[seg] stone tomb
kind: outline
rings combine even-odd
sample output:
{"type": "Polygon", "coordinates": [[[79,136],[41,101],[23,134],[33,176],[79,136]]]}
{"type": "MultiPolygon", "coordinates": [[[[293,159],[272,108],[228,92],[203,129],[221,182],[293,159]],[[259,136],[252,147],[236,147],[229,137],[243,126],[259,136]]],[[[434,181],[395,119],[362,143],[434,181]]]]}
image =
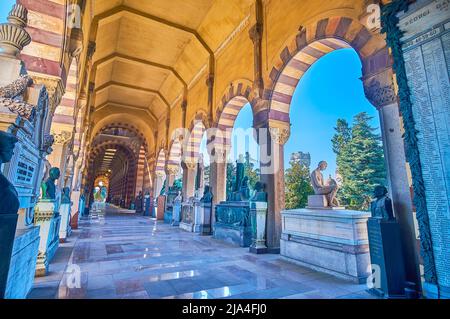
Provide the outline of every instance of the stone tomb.
{"type": "Polygon", "coordinates": [[[222,202],[215,207],[215,223],[213,227],[213,237],[242,247],[249,247],[252,243],[252,229],[250,217],[250,203],[247,201],[225,201],[227,202],[222,202]]]}
{"type": "Polygon", "coordinates": [[[334,275],[340,278],[350,280],[356,283],[361,283],[365,282],[370,273],[370,260],[367,227],[367,221],[371,214],[364,212],[345,210],[317,209],[299,209],[295,210],[282,212],[282,235],[280,244],[281,254],[285,259],[312,269],[334,275]]]}
{"type": "MultiPolygon", "coordinates": [[[[179,225],[180,228],[186,231],[191,232],[196,232],[196,227],[195,229],[196,221],[196,213],[197,209],[200,204],[200,200],[194,197],[191,197],[188,202],[183,203],[181,209],[182,209],[181,213],[182,213],[181,221],[179,225]]],[[[197,233],[199,231],[198,227],[197,229],[197,233]]]]}
{"type": "Polygon", "coordinates": [[[33,226],[34,210],[36,200],[39,196],[40,185],[43,175],[45,156],[51,152],[51,146],[46,138],[49,128],[45,128],[45,121],[48,111],[48,94],[44,85],[33,85],[31,79],[27,74],[22,61],[12,58],[0,56],[0,69],[12,71],[0,74],[0,85],[5,96],[0,96],[0,130],[11,133],[17,137],[18,141],[11,161],[5,165],[2,170],[3,175],[13,184],[18,194],[18,198],[20,203],[14,241],[12,245],[12,252],[10,265],[5,267],[8,274],[5,292],[5,298],[13,298],[20,299],[25,298],[32,286],[35,273],[39,241],[39,227],[33,226]]]}

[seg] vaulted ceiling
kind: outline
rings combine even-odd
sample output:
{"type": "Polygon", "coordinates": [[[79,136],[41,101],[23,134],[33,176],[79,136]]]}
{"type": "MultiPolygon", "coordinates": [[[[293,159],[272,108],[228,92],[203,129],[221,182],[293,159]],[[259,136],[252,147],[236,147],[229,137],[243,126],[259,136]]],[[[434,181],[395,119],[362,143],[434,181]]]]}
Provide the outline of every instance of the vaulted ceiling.
{"type": "Polygon", "coordinates": [[[93,21],[90,40],[96,42],[96,51],[93,58],[95,75],[95,107],[98,109],[111,106],[145,111],[152,120],[156,123],[165,117],[168,111],[183,95],[192,83],[202,75],[206,75],[214,69],[214,58],[224,42],[249,14],[254,0],[110,0],[97,0],[93,2],[93,21]]]}

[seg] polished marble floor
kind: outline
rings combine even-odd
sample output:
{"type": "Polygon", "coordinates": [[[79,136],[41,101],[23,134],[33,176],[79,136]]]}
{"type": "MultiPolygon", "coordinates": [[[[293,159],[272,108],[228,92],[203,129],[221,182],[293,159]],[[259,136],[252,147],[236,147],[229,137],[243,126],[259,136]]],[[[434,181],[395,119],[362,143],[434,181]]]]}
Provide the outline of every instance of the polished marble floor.
{"type": "Polygon", "coordinates": [[[34,286],[28,297],[34,299],[67,298],[81,299],[195,299],[218,298],[249,299],[286,298],[291,299],[374,298],[365,291],[366,286],[351,283],[286,262],[278,255],[254,255],[249,253],[248,249],[235,247],[212,238],[189,233],[147,217],[137,216],[113,208],[109,208],[80,222],[79,230],[74,231],[67,243],[62,244],[50,266],[48,277],[36,278],[34,286]]]}

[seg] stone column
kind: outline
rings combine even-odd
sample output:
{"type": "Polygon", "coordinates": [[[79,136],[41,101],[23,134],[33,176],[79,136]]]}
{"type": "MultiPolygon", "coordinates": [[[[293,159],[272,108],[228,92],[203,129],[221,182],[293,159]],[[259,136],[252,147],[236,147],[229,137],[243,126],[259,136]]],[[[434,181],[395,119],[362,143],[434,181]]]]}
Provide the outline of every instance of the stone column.
{"type": "Polygon", "coordinates": [[[411,195],[406,166],[406,162],[405,151],[400,124],[399,108],[397,103],[393,103],[388,105],[383,106],[379,111],[385,158],[388,177],[388,189],[393,202],[394,211],[400,226],[402,244],[405,260],[407,280],[416,284],[419,290],[421,280],[420,279],[419,260],[418,251],[416,247],[416,237],[411,195]]]}
{"type": "Polygon", "coordinates": [[[405,146],[402,136],[400,116],[392,69],[387,67],[386,69],[374,75],[366,75],[363,80],[364,84],[365,94],[369,101],[378,109],[379,113],[383,143],[388,183],[389,194],[392,198],[395,216],[399,222],[402,242],[402,247],[405,260],[406,274],[407,281],[412,282],[416,284],[416,289],[420,290],[421,284],[418,251],[416,247],[416,239],[411,195],[406,166],[405,146]]]}
{"type": "Polygon", "coordinates": [[[266,236],[268,253],[280,253],[280,242],[282,230],[281,219],[281,212],[285,207],[284,158],[284,145],[287,141],[290,135],[290,129],[287,125],[283,127],[271,127],[268,125],[269,128],[266,127],[258,129],[258,143],[260,147],[261,171],[261,182],[265,184],[268,195],[268,202],[267,225],[266,236]]]}
{"type": "Polygon", "coordinates": [[[183,172],[183,188],[182,192],[184,201],[187,201],[189,198],[194,196],[195,192],[195,187],[196,167],[197,167],[196,163],[187,163],[183,162],[182,164],[183,172]]]}
{"type": "Polygon", "coordinates": [[[215,225],[215,216],[214,212],[216,204],[226,200],[226,183],[227,173],[226,175],[227,165],[226,160],[227,156],[225,151],[215,149],[215,153],[213,157],[211,157],[210,172],[210,183],[211,191],[214,195],[211,210],[212,208],[211,225],[215,225]]]}

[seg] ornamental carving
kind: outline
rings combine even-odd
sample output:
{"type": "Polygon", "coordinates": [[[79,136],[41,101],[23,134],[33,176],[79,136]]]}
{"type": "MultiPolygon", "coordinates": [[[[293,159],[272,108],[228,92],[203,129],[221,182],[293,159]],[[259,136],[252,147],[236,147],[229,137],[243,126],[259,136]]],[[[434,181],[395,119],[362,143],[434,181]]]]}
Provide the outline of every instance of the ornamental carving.
{"type": "Polygon", "coordinates": [[[27,88],[33,84],[32,78],[28,75],[22,75],[16,80],[10,84],[4,87],[0,87],[0,97],[2,98],[6,98],[13,99],[23,94],[27,88]]]}
{"type": "Polygon", "coordinates": [[[250,211],[248,206],[238,207],[234,207],[218,205],[216,208],[216,222],[218,223],[225,224],[231,227],[243,227],[250,226],[250,211]]]}
{"type": "Polygon", "coordinates": [[[387,105],[389,105],[397,102],[394,85],[393,82],[387,85],[383,85],[376,79],[372,79],[368,85],[364,85],[365,94],[367,98],[377,109],[387,105]]]}
{"type": "Polygon", "coordinates": [[[34,110],[34,106],[26,103],[25,102],[15,101],[11,99],[7,98],[0,98],[0,107],[5,107],[9,109],[12,112],[21,116],[21,117],[31,121],[33,118],[34,110]]]}
{"type": "Polygon", "coordinates": [[[61,145],[63,145],[69,141],[72,137],[72,133],[67,131],[61,131],[63,132],[56,133],[52,133],[52,134],[54,137],[54,144],[61,145]]]}
{"type": "Polygon", "coordinates": [[[290,128],[288,127],[282,128],[274,127],[270,127],[269,129],[271,137],[274,143],[281,145],[284,145],[288,140],[290,136],[290,128]]]}
{"type": "Polygon", "coordinates": [[[25,46],[31,43],[31,37],[25,29],[27,22],[27,16],[28,12],[26,8],[19,4],[15,4],[9,14],[8,19],[8,23],[0,24],[0,55],[16,58],[25,46]]]}

